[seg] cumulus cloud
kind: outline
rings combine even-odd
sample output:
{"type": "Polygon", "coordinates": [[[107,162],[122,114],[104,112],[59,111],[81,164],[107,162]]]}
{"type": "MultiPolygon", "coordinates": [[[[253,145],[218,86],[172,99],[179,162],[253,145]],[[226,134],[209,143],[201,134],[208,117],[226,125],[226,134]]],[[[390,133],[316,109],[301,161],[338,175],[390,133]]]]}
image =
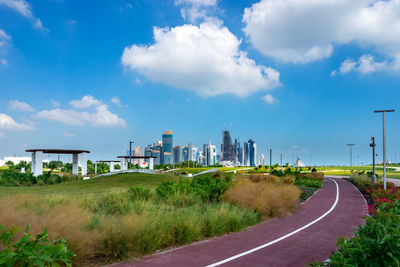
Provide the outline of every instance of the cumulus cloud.
{"type": "Polygon", "coordinates": [[[107,105],[102,103],[102,101],[98,100],[91,96],[89,95],[83,97],[79,100],[70,101],[71,106],[78,109],[81,109],[94,107],[96,111],[92,112],[84,111],[80,111],[72,109],[60,109],[58,108],[50,110],[44,110],[36,113],[33,117],[39,119],[43,119],[55,121],[63,123],[63,124],[80,126],[87,125],[95,127],[126,127],[126,121],[110,111],[107,105]]]}
{"type": "Polygon", "coordinates": [[[111,102],[119,107],[123,106],[122,105],[120,99],[117,97],[112,97],[111,100],[111,102]]]}
{"type": "Polygon", "coordinates": [[[6,114],[2,113],[0,113],[0,131],[9,130],[33,130],[34,128],[33,126],[24,124],[22,123],[17,123],[13,118],[6,114]]]}
{"type": "Polygon", "coordinates": [[[196,23],[198,20],[207,18],[210,15],[217,5],[217,0],[176,0],[174,5],[181,6],[181,9],[180,9],[182,17],[186,20],[192,23],[196,23]]]}
{"type": "Polygon", "coordinates": [[[70,103],[73,107],[82,109],[83,108],[88,108],[94,106],[96,106],[102,104],[102,101],[96,99],[92,96],[91,95],[87,95],[78,100],[74,100],[70,101],[70,103]]]}
{"type": "Polygon", "coordinates": [[[17,100],[10,100],[9,103],[9,108],[12,110],[16,111],[20,111],[31,112],[35,110],[28,104],[24,102],[21,102],[17,100]]]}
{"type": "Polygon", "coordinates": [[[131,47],[125,47],[121,60],[123,65],[142,74],[152,81],[161,83],[178,88],[194,91],[203,96],[212,96],[229,93],[239,96],[246,96],[256,91],[270,89],[279,85],[279,72],[274,69],[257,64],[254,60],[250,59],[245,52],[239,49],[241,42],[225,27],[217,23],[206,21],[197,26],[193,25],[184,25],[171,28],[162,28],[154,27],[153,31],[155,43],[149,46],[132,45],[131,47]]]}
{"type": "Polygon", "coordinates": [[[32,6],[25,0],[0,0],[0,6],[3,5],[17,12],[23,16],[33,21],[33,26],[38,29],[43,30],[47,30],[43,25],[40,19],[35,17],[32,10],[32,6]]]}
{"type": "Polygon", "coordinates": [[[53,107],[57,107],[61,106],[61,103],[58,101],[51,99],[50,98],[50,103],[53,107]]]}
{"type": "Polygon", "coordinates": [[[305,63],[324,59],[331,56],[334,45],[352,43],[357,44],[361,47],[374,47],[376,51],[384,54],[389,57],[396,58],[400,53],[400,27],[400,0],[375,1],[369,0],[326,0],[322,1],[310,0],[262,0],[244,10],[243,21],[245,25],[244,30],[252,45],[265,55],[284,62],[305,63]]]}
{"type": "Polygon", "coordinates": [[[341,63],[341,65],[338,70],[332,71],[331,75],[333,76],[338,73],[342,74],[346,74],[354,71],[363,74],[367,74],[380,71],[395,71],[400,70],[400,60],[396,59],[390,62],[386,61],[376,61],[374,56],[367,54],[360,56],[357,62],[352,59],[347,59],[341,63]]]}
{"type": "Polygon", "coordinates": [[[266,103],[271,104],[277,103],[279,102],[278,99],[274,98],[271,94],[268,94],[262,97],[262,98],[266,103]]]}

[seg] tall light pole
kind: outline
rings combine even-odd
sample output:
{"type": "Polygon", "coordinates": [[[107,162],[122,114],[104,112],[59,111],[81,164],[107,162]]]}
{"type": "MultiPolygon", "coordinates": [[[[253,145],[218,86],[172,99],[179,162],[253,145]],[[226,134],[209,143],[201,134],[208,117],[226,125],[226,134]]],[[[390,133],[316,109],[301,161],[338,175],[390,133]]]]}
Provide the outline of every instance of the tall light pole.
{"type": "Polygon", "coordinates": [[[131,158],[132,156],[132,145],[134,142],[135,141],[130,141],[130,145],[129,156],[129,160],[130,168],[132,168],[131,158]]]}
{"type": "Polygon", "coordinates": [[[349,145],[350,151],[350,177],[352,177],[352,147],[356,144],[347,144],[348,147],[349,145]]]}
{"type": "Polygon", "coordinates": [[[372,147],[373,164],[373,168],[372,181],[374,183],[376,183],[375,167],[375,148],[376,146],[375,141],[375,137],[371,137],[372,143],[371,142],[370,147],[372,147]]]}
{"type": "Polygon", "coordinates": [[[280,161],[281,165],[280,163],[281,167],[281,171],[283,168],[283,164],[282,157],[282,153],[280,153],[280,161]]]}
{"type": "Polygon", "coordinates": [[[386,189],[386,133],[385,118],[386,112],[394,112],[395,110],[391,109],[393,110],[376,110],[373,112],[378,113],[382,113],[383,115],[383,173],[384,189],[386,189]]]}

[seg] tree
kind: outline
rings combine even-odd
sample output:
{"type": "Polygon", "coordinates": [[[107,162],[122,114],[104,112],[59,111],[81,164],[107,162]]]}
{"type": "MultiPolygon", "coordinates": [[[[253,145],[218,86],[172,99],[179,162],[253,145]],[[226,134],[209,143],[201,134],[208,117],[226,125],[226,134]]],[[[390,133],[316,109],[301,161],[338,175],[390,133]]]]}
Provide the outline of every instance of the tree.
{"type": "Polygon", "coordinates": [[[48,165],[49,169],[50,167],[50,172],[51,172],[59,166],[58,161],[50,161],[48,165]]]}
{"type": "Polygon", "coordinates": [[[14,166],[14,162],[13,162],[9,160],[9,161],[6,162],[7,167],[10,169],[12,169],[14,166]]]}

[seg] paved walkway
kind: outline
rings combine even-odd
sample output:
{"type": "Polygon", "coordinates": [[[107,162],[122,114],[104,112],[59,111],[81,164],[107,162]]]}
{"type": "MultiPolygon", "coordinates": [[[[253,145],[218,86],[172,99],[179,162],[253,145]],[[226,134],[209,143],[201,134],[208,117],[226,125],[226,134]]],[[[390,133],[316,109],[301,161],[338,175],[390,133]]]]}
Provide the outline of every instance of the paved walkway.
{"type": "Polygon", "coordinates": [[[365,201],[357,189],[351,184],[340,178],[326,178],[321,189],[290,216],[276,219],[253,226],[242,232],[230,234],[209,240],[199,242],[180,248],[159,253],[133,261],[119,264],[117,266],[216,266],[220,265],[227,266],[303,266],[311,260],[318,261],[325,261],[336,248],[335,244],[338,236],[351,236],[353,229],[364,223],[365,201]]]}

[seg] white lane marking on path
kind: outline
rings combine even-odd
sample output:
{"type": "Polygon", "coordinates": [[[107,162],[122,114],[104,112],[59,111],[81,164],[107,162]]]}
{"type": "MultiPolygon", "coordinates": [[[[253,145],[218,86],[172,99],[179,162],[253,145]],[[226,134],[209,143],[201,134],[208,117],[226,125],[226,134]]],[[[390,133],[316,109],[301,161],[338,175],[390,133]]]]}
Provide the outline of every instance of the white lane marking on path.
{"type": "Polygon", "coordinates": [[[325,217],[330,213],[333,211],[337,204],[339,199],[339,187],[336,181],[330,178],[328,178],[336,184],[336,197],[335,201],[329,210],[322,215],[318,218],[298,229],[292,232],[274,240],[259,246],[252,249],[223,260],[206,266],[207,267],[212,267],[221,265],[239,258],[252,253],[269,246],[274,244],[291,236],[307,228],[316,223],[325,217]]]}

